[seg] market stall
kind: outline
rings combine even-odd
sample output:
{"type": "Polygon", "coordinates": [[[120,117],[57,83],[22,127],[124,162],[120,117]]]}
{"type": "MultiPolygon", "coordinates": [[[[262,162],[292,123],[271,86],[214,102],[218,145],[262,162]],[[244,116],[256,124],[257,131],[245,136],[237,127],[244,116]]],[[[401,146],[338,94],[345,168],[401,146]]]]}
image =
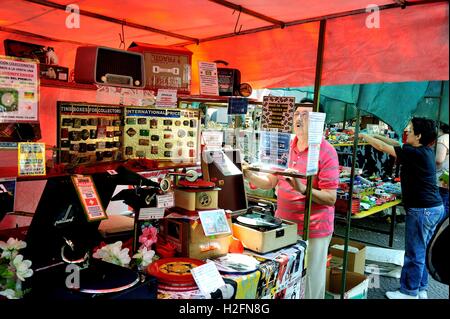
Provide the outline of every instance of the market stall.
{"type": "MultiPolygon", "coordinates": [[[[203,104],[226,103],[228,112],[215,112],[215,120],[233,129],[249,128],[247,147],[252,144],[257,125],[246,126],[247,105],[261,102],[249,99],[252,89],[314,85],[314,111],[318,112],[322,85],[412,81],[448,81],[448,60],[441,58],[448,53],[448,3],[441,1],[412,1],[406,5],[379,0],[378,10],[368,11],[369,1],[344,1],[326,8],[312,0],[301,4],[290,0],[281,5],[266,1],[256,5],[246,0],[239,5],[222,1],[187,1],[175,6],[163,6],[156,2],[128,1],[126,14],[120,2],[87,0],[79,5],[66,5],[61,1],[7,0],[0,10],[0,39],[4,40],[2,69],[0,122],[0,177],[8,178],[1,185],[9,206],[3,221],[5,232],[2,238],[6,241],[22,216],[24,227],[14,229],[16,238],[27,239],[25,255],[37,267],[33,278],[45,293],[40,294],[38,288],[31,296],[57,295],[62,282],[53,287],[43,284],[54,268],[60,280],[64,266],[80,265],[90,279],[81,291],[94,296],[128,298],[141,289],[146,298],[302,298],[307,269],[306,255],[314,172],[302,177],[307,183],[303,240],[297,239],[296,226],[274,217],[266,203],[257,206],[260,211],[249,210],[241,168],[221,150],[218,154],[209,154],[219,165],[215,171],[205,163],[203,155],[227,144],[246,153],[246,149],[225,139],[208,149],[204,139],[208,121],[203,104]],[[125,281],[103,283],[96,275],[107,270],[111,261],[122,268],[114,268],[125,281]],[[211,281],[198,279],[207,259],[213,259],[217,281],[211,281]],[[224,266],[241,262],[226,260],[233,253],[248,257],[243,271],[232,271],[224,266]],[[250,242],[259,236],[275,245],[263,250],[250,242]],[[118,223],[101,227],[102,222],[114,214],[123,217],[118,223]],[[248,234],[256,229],[259,235],[248,238],[237,230],[243,226],[248,234]],[[383,24],[382,29],[367,18],[368,14],[383,24]],[[277,226],[272,229],[259,229],[266,224],[277,226]],[[252,222],[244,222],[247,213],[252,215],[252,222]],[[177,282],[169,274],[185,278],[177,282]],[[171,265],[168,258],[180,258],[171,265]],[[282,55],[275,52],[274,48],[282,48],[282,55]],[[44,252],[36,248],[49,245],[44,252]],[[186,12],[192,13],[187,22],[186,12]]],[[[292,115],[280,119],[287,131],[292,130],[292,115]]],[[[354,192],[354,160],[349,187],[354,192]]],[[[22,297],[22,289],[18,286],[15,294],[8,297],[22,297]]],[[[290,111],[300,101],[288,100],[290,111]]]]}

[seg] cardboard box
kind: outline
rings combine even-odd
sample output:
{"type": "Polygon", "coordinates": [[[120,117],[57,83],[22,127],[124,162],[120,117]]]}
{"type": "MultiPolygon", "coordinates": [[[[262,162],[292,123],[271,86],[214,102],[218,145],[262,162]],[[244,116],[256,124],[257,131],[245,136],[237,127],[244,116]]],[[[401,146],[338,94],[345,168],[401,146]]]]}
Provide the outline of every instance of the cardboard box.
{"type": "MultiPolygon", "coordinates": [[[[353,241],[349,241],[349,249],[351,245],[352,246],[360,250],[356,253],[348,251],[347,268],[348,271],[364,274],[366,255],[366,247],[364,244],[353,241]]],[[[344,250],[333,248],[331,247],[336,244],[340,245],[344,245],[345,241],[343,238],[333,237],[330,243],[329,253],[332,255],[331,264],[335,266],[339,266],[342,267],[344,250]]]]}
{"type": "MultiPolygon", "coordinates": [[[[346,276],[346,290],[344,294],[344,299],[367,299],[367,296],[369,284],[369,280],[367,276],[358,273],[352,272],[347,271],[346,276]]],[[[341,290],[342,284],[342,271],[340,270],[327,268],[327,279],[326,288],[325,299],[340,299],[341,290]]]]}

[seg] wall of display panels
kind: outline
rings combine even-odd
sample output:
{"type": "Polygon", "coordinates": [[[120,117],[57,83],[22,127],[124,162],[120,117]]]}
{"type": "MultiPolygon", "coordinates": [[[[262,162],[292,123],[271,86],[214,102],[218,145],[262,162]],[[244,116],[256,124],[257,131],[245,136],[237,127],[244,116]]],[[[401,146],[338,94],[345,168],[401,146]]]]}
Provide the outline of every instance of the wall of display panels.
{"type": "Polygon", "coordinates": [[[57,136],[58,150],[57,162],[64,164],[72,163],[92,163],[137,158],[146,158],[156,160],[179,161],[197,161],[199,152],[199,111],[190,109],[174,109],[154,108],[78,103],[70,102],[58,102],[57,106],[58,118],[58,132],[57,136]]]}

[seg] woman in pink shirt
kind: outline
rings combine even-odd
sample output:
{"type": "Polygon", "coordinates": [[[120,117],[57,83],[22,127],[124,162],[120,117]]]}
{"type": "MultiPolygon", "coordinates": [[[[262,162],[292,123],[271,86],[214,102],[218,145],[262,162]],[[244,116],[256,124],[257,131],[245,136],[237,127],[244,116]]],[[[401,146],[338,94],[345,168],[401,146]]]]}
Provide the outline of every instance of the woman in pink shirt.
{"type": "MultiPolygon", "coordinates": [[[[334,206],[336,199],[336,192],[339,182],[339,170],[338,157],[335,149],[326,140],[322,139],[319,158],[318,173],[313,179],[312,200],[310,223],[310,228],[307,253],[307,272],[305,298],[310,299],[323,299],[325,294],[326,274],[326,265],[328,249],[334,226],[334,206]]],[[[269,174],[258,174],[244,169],[244,174],[254,186],[263,189],[269,189],[277,187],[277,206],[276,217],[278,217],[296,222],[298,226],[298,235],[303,235],[303,226],[305,206],[306,179],[292,178],[269,174]]],[[[288,164],[288,170],[297,172],[306,175],[306,168],[308,152],[308,113],[309,107],[297,107],[294,113],[294,129],[295,137],[291,145],[290,156],[288,164]]]]}

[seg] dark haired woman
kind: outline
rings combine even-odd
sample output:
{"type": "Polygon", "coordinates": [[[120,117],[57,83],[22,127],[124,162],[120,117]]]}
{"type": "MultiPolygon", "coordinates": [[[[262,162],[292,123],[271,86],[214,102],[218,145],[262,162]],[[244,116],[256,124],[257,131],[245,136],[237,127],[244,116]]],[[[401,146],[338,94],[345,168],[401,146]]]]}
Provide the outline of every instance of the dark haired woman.
{"type": "Polygon", "coordinates": [[[430,146],[436,139],[436,126],[433,120],[418,118],[413,118],[408,128],[406,143],[401,146],[391,146],[373,136],[360,134],[368,143],[378,150],[395,157],[401,166],[402,201],[406,210],[405,249],[405,256],[400,281],[400,289],[396,291],[390,291],[385,294],[390,299],[427,299],[428,273],[425,263],[426,249],[436,227],[445,212],[436,182],[436,173],[435,154],[430,146]]]}

